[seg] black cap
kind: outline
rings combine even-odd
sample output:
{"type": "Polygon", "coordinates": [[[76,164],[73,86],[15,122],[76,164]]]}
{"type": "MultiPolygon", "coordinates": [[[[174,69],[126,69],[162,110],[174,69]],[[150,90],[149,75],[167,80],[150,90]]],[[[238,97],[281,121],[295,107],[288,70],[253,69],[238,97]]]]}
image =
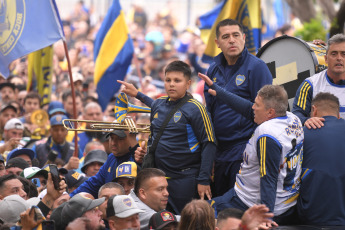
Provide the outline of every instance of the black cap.
{"type": "Polygon", "coordinates": [[[106,135],[106,138],[109,138],[111,134],[114,134],[121,138],[125,138],[127,136],[124,130],[118,130],[116,129],[106,135]]]}
{"type": "Polygon", "coordinates": [[[87,180],[88,180],[88,177],[86,177],[74,170],[69,170],[67,174],[65,176],[65,180],[66,178],[67,185],[69,189],[74,187],[78,187],[87,180]]]}
{"type": "Polygon", "coordinates": [[[14,106],[10,104],[3,104],[0,109],[0,113],[9,108],[13,109],[15,112],[16,114],[17,112],[17,108],[14,106]]]}
{"type": "Polygon", "coordinates": [[[13,158],[9,159],[7,163],[6,162],[6,167],[5,167],[6,169],[14,167],[16,167],[20,168],[24,170],[26,168],[30,167],[29,163],[24,160],[25,159],[18,157],[13,158]]]}
{"type": "Polygon", "coordinates": [[[177,225],[178,222],[175,215],[172,213],[166,210],[162,210],[162,211],[156,213],[152,215],[149,221],[149,229],[152,229],[159,230],[171,223],[175,223],[177,225]]]}

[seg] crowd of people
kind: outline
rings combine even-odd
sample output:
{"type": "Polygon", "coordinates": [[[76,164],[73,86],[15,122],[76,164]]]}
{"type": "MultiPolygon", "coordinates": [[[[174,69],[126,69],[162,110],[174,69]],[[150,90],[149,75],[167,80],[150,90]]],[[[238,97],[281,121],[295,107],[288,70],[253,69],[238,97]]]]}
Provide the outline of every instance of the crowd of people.
{"type": "MultiPolygon", "coordinates": [[[[118,81],[132,104],[151,107],[151,114],[128,114],[135,122],[150,124],[151,134],[130,132],[127,128],[111,129],[106,132],[91,132],[91,123],[81,122],[86,131],[70,132],[64,127],[63,120],[73,118],[73,102],[62,43],[54,44],[53,84],[50,104],[41,105],[41,96],[34,89],[26,90],[28,62],[25,56],[10,65],[11,76],[0,83],[1,108],[0,115],[0,229],[33,229],[37,227],[61,229],[205,229],[267,229],[280,225],[345,226],[343,153],[345,149],[343,138],[345,130],[345,35],[339,34],[328,39],[325,60],[329,68],[305,79],[298,89],[290,113],[287,92],[282,86],[272,85],[272,75],[265,62],[249,53],[245,45],[245,35],[242,25],[231,19],[220,21],[216,28],[216,43],[221,52],[210,66],[200,61],[205,47],[197,31],[189,28],[182,32],[176,32],[173,13],[165,9],[150,22],[142,7],[133,5],[129,26],[135,49],[135,58],[124,81],[118,81]]],[[[93,79],[93,42],[101,21],[95,21],[91,11],[80,0],[69,17],[62,21],[72,63],[77,115],[79,120],[114,121],[115,94],[104,112],[98,102],[93,79]]]]}

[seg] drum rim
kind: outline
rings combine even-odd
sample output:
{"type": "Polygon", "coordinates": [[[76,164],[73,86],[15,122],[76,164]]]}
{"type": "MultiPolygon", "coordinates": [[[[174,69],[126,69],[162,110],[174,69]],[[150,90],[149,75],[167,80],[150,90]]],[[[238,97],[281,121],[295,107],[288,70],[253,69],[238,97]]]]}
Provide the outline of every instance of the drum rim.
{"type": "Polygon", "coordinates": [[[290,39],[297,40],[301,42],[307,47],[310,52],[310,54],[314,63],[315,73],[317,73],[321,71],[318,66],[319,66],[319,64],[317,60],[317,57],[313,49],[309,46],[307,42],[299,38],[290,36],[284,34],[284,35],[277,37],[268,41],[265,45],[260,48],[259,49],[256,55],[256,57],[260,58],[261,60],[261,56],[268,47],[273,43],[280,40],[285,39],[290,39]]]}
{"type": "Polygon", "coordinates": [[[272,39],[265,44],[265,45],[260,48],[259,49],[256,55],[259,59],[260,58],[263,52],[273,43],[280,40],[285,39],[292,39],[297,40],[301,42],[311,51],[313,51],[310,47],[307,42],[299,38],[286,35],[282,35],[282,36],[277,37],[273,39],[272,39]]]}

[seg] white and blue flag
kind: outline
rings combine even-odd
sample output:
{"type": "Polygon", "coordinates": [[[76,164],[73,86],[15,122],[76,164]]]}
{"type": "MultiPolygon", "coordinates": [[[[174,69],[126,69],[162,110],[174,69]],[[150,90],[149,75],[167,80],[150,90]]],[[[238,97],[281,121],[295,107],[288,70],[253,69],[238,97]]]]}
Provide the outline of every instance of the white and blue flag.
{"type": "Polygon", "coordinates": [[[8,67],[11,62],[30,53],[50,45],[63,38],[64,36],[55,0],[0,0],[0,73],[5,77],[9,76],[9,71],[8,67]]]}

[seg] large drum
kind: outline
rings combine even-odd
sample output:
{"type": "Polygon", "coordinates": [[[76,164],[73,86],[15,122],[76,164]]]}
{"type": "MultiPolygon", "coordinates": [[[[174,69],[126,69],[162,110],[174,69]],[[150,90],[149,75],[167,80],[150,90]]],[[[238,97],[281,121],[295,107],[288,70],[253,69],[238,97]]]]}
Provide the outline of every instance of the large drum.
{"type": "Polygon", "coordinates": [[[283,85],[287,91],[290,99],[295,97],[296,91],[303,80],[327,68],[324,57],[326,53],[326,48],[322,46],[317,46],[311,43],[309,43],[297,38],[284,35],[271,40],[262,47],[256,55],[265,62],[271,71],[273,78],[273,84],[283,85]]]}

